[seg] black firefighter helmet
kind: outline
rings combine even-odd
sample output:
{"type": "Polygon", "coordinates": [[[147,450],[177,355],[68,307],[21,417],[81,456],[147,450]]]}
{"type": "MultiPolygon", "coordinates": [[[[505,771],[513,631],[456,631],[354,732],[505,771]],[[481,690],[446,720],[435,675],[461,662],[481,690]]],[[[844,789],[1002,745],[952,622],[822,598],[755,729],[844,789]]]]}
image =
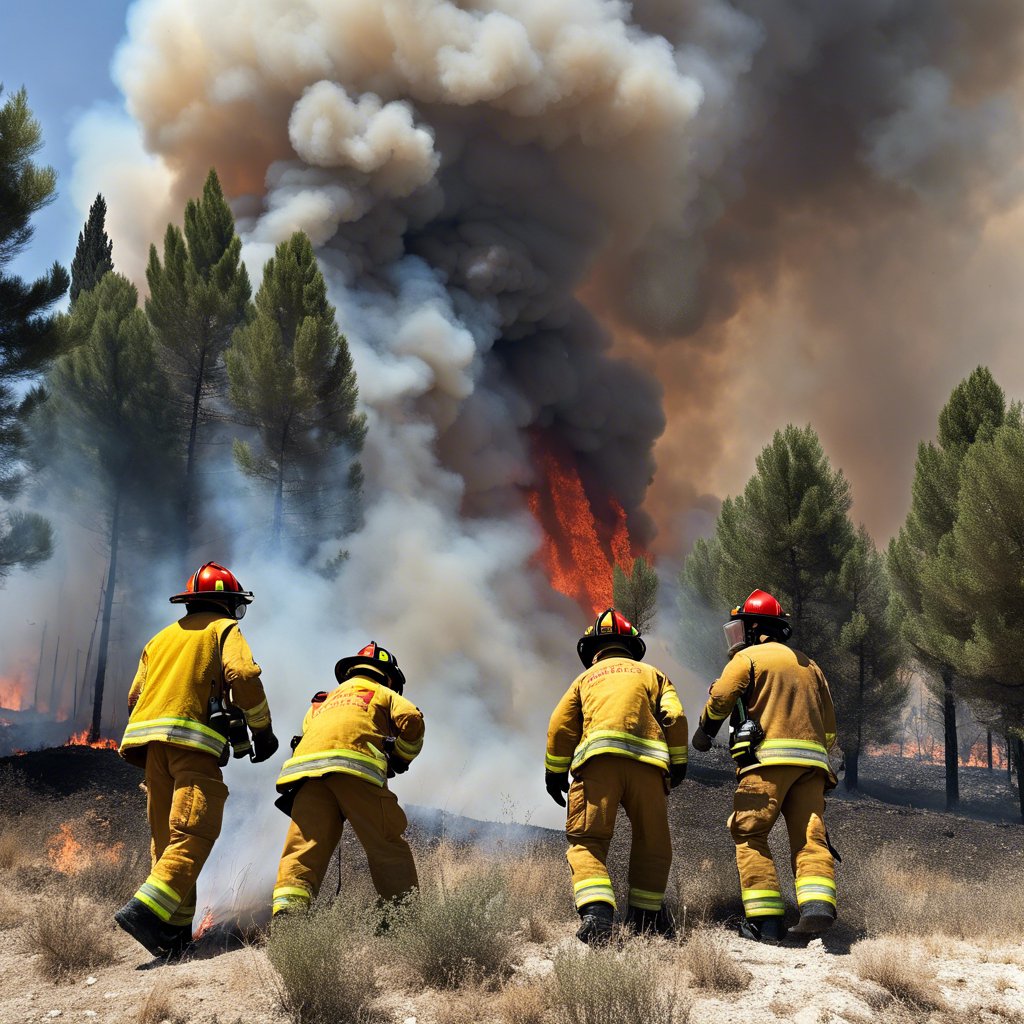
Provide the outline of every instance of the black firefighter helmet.
{"type": "Polygon", "coordinates": [[[352,669],[362,666],[374,668],[385,675],[388,681],[387,686],[402,695],[406,679],[394,656],[372,640],[354,656],[343,658],[336,663],[335,674],[339,683],[344,682],[352,669]]]}
{"type": "Polygon", "coordinates": [[[585,667],[590,667],[596,655],[602,648],[611,646],[623,648],[633,660],[642,660],[646,652],[646,645],[639,633],[625,617],[622,613],[610,607],[598,615],[593,626],[589,626],[577,645],[578,654],[585,667]]]}

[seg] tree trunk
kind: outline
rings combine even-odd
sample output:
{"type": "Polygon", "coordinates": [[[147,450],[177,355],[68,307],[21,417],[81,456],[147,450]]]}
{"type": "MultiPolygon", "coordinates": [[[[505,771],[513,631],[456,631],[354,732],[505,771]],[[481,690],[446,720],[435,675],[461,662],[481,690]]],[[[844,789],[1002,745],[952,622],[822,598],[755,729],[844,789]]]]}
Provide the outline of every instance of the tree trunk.
{"type": "Polygon", "coordinates": [[[116,578],[117,560],[120,520],[120,507],[121,497],[119,488],[115,493],[111,520],[110,543],[110,556],[98,654],[97,671],[94,692],[93,712],[89,738],[90,743],[97,741],[100,737],[102,706],[114,590],[116,578]]]}
{"type": "Polygon", "coordinates": [[[858,777],[859,751],[844,752],[845,773],[844,776],[844,789],[851,792],[858,790],[858,777]]]}
{"type": "Polygon", "coordinates": [[[987,731],[987,766],[989,772],[993,771],[993,740],[991,727],[987,731]]]}
{"type": "Polygon", "coordinates": [[[1024,739],[1017,737],[1014,742],[1017,771],[1018,793],[1018,797],[1022,822],[1024,822],[1024,739]]]}
{"type": "Polygon", "coordinates": [[[955,700],[953,686],[952,672],[947,670],[942,673],[943,691],[943,711],[946,785],[946,809],[950,811],[957,809],[959,802],[958,767],[958,745],[955,700]]]}

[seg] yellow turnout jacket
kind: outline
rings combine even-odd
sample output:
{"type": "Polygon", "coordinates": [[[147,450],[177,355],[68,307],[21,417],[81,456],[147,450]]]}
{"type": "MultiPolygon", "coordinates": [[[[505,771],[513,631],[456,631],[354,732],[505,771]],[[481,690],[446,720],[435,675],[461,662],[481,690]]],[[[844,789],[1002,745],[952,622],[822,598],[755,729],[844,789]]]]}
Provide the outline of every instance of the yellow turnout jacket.
{"type": "Polygon", "coordinates": [[[589,758],[601,754],[624,756],[668,770],[671,764],[687,763],[687,720],[675,689],[667,677],[653,666],[624,657],[608,656],[579,675],[559,702],[550,718],[545,766],[549,772],[577,771],[589,758]]]}
{"type": "Polygon", "coordinates": [[[209,699],[222,694],[244,713],[249,726],[254,732],[271,726],[270,712],[260,677],[260,669],[234,619],[216,612],[205,611],[188,614],[153,637],[145,646],[128,697],[130,715],[120,747],[121,757],[137,766],[145,766],[147,743],[158,741],[206,752],[219,758],[227,740],[208,726],[209,699]]]}
{"type": "Polygon", "coordinates": [[[371,678],[356,675],[351,677],[330,692],[317,694],[303,720],[301,740],[279,774],[276,787],[283,792],[291,783],[336,772],[351,774],[382,787],[387,781],[387,758],[384,748],[384,739],[395,738],[394,752],[409,763],[421,752],[424,735],[424,721],[420,710],[401,695],[371,678]]]}
{"type": "Polygon", "coordinates": [[[722,723],[732,712],[738,699],[743,698],[748,715],[759,723],[766,738],[755,751],[759,763],[738,769],[741,774],[765,765],[802,765],[822,768],[835,783],[827,754],[836,741],[836,718],[828,683],[818,665],[806,655],[779,642],[770,641],[745,647],[734,655],[710,689],[710,695],[701,717],[701,725],[709,735],[715,735],[722,723]]]}

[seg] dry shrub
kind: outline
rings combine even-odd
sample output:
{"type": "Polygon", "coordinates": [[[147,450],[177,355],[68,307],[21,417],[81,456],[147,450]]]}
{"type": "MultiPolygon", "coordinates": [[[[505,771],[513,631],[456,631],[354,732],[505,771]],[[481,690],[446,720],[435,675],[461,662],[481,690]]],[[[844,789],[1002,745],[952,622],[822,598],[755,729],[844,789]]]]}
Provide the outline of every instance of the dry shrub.
{"type": "Polygon", "coordinates": [[[878,984],[903,1004],[925,1011],[946,1009],[946,1003],[938,989],[938,984],[934,973],[927,961],[922,956],[914,956],[904,944],[891,939],[869,939],[858,943],[852,948],[853,963],[857,974],[863,979],[878,984]]]}
{"type": "Polygon", "coordinates": [[[885,846],[872,858],[851,858],[849,865],[844,864],[841,885],[843,900],[841,912],[844,920],[872,936],[891,934],[916,936],[938,934],[974,941],[987,937],[997,940],[1024,932],[1024,887],[1007,885],[1005,878],[995,873],[986,877],[962,878],[930,866],[912,852],[885,846]]]}
{"type": "Polygon", "coordinates": [[[24,837],[20,831],[14,828],[7,828],[0,837],[0,871],[7,872],[13,871],[29,859],[29,851],[24,837]]]}
{"type": "Polygon", "coordinates": [[[673,982],[659,979],[656,959],[651,956],[650,945],[642,941],[627,942],[622,949],[576,949],[560,951],[555,957],[551,988],[551,1019],[557,1024],[684,1024],[689,1020],[691,1006],[673,982]]]}
{"type": "Polygon", "coordinates": [[[189,1019],[187,1015],[177,1012],[174,1006],[181,1005],[182,1000],[174,995],[172,987],[168,983],[160,982],[151,990],[140,1008],[134,1024],[188,1024],[189,1019]]]}
{"type": "Polygon", "coordinates": [[[570,874],[565,859],[544,848],[528,848],[502,861],[502,868],[526,941],[540,943],[549,941],[560,932],[560,925],[576,919],[576,911],[571,896],[570,874]]]}
{"type": "Polygon", "coordinates": [[[40,954],[35,966],[42,976],[58,981],[68,981],[79,972],[112,963],[115,959],[113,927],[105,913],[66,890],[38,902],[23,930],[24,939],[29,952],[40,954]]]}
{"type": "Polygon", "coordinates": [[[691,865],[679,865],[673,868],[673,878],[677,904],[673,909],[678,928],[681,932],[691,925],[702,925],[723,917],[736,910],[739,894],[736,879],[735,865],[732,861],[705,859],[695,868],[691,865]]]}
{"type": "Polygon", "coordinates": [[[498,1019],[506,1024],[544,1024],[549,1004],[551,990],[549,985],[536,982],[522,985],[510,985],[503,989],[495,1001],[498,1019]]]}
{"type": "Polygon", "coordinates": [[[276,993],[284,1011],[294,1024],[375,1024],[389,1019],[371,1005],[379,990],[374,968],[379,959],[378,941],[373,938],[369,911],[361,911],[349,902],[340,901],[331,908],[310,914],[279,918],[273,922],[266,953],[281,980],[276,993]]]}
{"type": "Polygon", "coordinates": [[[150,867],[149,856],[140,854],[137,850],[116,850],[113,855],[96,857],[86,862],[80,871],[69,877],[69,883],[80,892],[94,896],[112,904],[121,905],[131,898],[138,886],[140,880],[148,874],[150,867]]]}
{"type": "Polygon", "coordinates": [[[475,851],[461,857],[449,848],[441,847],[429,860],[423,873],[427,881],[396,910],[390,933],[399,957],[421,983],[440,988],[452,988],[467,984],[493,984],[507,978],[520,959],[522,941],[517,933],[518,922],[504,872],[475,851]]]}
{"type": "Polygon", "coordinates": [[[22,923],[26,915],[24,907],[24,897],[20,897],[5,889],[0,889],[0,932],[15,928],[22,923]]]}
{"type": "Polygon", "coordinates": [[[723,931],[719,928],[701,927],[690,932],[677,957],[678,966],[690,973],[697,988],[720,992],[738,991],[748,988],[752,975],[738,963],[730,951],[723,931]]]}
{"type": "Polygon", "coordinates": [[[500,1021],[493,991],[477,985],[468,985],[457,991],[446,991],[434,1001],[432,1017],[437,1024],[496,1024],[500,1021]]]}

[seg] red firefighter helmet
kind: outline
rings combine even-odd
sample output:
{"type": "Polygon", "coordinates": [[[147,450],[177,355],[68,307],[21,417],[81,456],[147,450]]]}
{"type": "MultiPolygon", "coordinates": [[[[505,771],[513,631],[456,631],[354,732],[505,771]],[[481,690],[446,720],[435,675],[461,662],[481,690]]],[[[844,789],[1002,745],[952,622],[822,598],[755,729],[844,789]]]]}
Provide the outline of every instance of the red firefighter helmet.
{"type": "Polygon", "coordinates": [[[335,665],[335,674],[339,683],[344,682],[352,669],[361,666],[370,666],[384,673],[388,680],[388,686],[399,694],[403,692],[406,679],[393,654],[371,641],[354,656],[340,659],[335,665]]]}
{"type": "Polygon", "coordinates": [[[743,604],[732,609],[730,621],[724,628],[731,651],[739,647],[754,643],[758,633],[763,633],[783,642],[788,641],[792,633],[792,628],[788,621],[789,617],[776,598],[763,590],[755,589],[743,604]],[[739,632],[732,623],[739,623],[742,628],[742,637],[735,635],[739,632]]]}
{"type": "Polygon", "coordinates": [[[585,667],[590,667],[596,654],[604,647],[613,646],[624,648],[634,660],[641,661],[646,652],[646,645],[639,633],[625,617],[622,613],[610,607],[598,615],[593,626],[589,626],[578,642],[577,649],[581,660],[585,667]]]}
{"type": "Polygon", "coordinates": [[[199,568],[187,581],[185,591],[170,597],[170,603],[188,603],[194,601],[208,599],[234,599],[233,604],[240,605],[247,605],[253,601],[253,592],[245,591],[233,573],[225,567],[214,562],[208,562],[199,568]]]}

